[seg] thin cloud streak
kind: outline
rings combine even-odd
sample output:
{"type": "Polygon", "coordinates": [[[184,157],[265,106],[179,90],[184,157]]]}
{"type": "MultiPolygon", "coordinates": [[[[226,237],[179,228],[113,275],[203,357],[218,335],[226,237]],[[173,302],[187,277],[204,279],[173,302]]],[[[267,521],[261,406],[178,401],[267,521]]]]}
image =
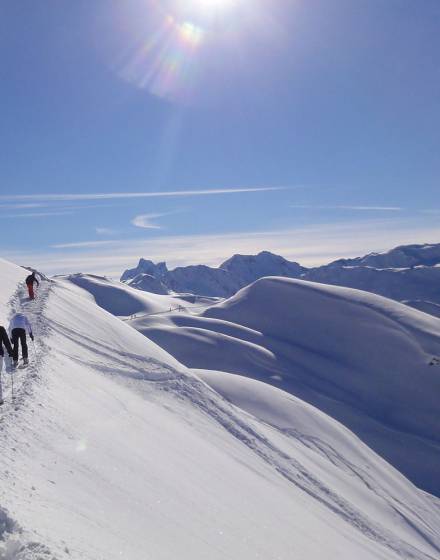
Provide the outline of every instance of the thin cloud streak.
{"type": "Polygon", "coordinates": [[[160,225],[153,223],[152,219],[160,218],[165,214],[143,214],[134,217],[131,222],[131,224],[139,228],[148,229],[161,229],[160,225]]]}
{"type": "Polygon", "coordinates": [[[0,215],[0,218],[37,218],[57,216],[71,215],[75,213],[71,211],[56,211],[52,212],[44,212],[26,213],[22,213],[10,214],[0,215]]]}
{"type": "Polygon", "coordinates": [[[278,191],[285,190],[291,188],[301,188],[299,187],[245,187],[243,188],[208,189],[200,190],[170,191],[126,193],[128,192],[112,193],[74,194],[53,194],[15,195],[6,195],[0,196],[0,200],[5,201],[31,200],[52,201],[80,201],[116,199],[151,198],[152,197],[180,197],[203,196],[227,194],[252,193],[278,191]]]}
{"type": "Polygon", "coordinates": [[[51,248],[56,249],[66,249],[89,248],[94,248],[102,246],[117,245],[123,243],[121,240],[100,240],[96,241],[90,241],[67,243],[55,244],[50,246],[51,248]]]}
{"type": "Polygon", "coordinates": [[[405,209],[401,207],[379,206],[362,206],[340,205],[290,205],[291,208],[300,209],[315,209],[322,210],[320,209],[337,210],[342,210],[365,211],[390,211],[399,212],[405,209]]]}
{"type": "Polygon", "coordinates": [[[163,229],[161,225],[155,224],[153,220],[164,217],[177,214],[186,211],[181,209],[182,210],[177,210],[169,212],[143,214],[135,216],[131,221],[131,224],[139,228],[146,229],[163,229]]]}
{"type": "Polygon", "coordinates": [[[43,208],[47,207],[47,205],[42,203],[21,203],[19,204],[0,204],[0,209],[12,210],[23,209],[43,208]]]}

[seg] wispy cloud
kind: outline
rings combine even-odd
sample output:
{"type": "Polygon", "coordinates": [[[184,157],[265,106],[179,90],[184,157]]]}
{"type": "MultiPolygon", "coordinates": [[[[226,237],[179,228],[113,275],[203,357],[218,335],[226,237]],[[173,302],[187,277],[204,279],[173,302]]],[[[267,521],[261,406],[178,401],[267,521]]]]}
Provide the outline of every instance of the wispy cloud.
{"type": "Polygon", "coordinates": [[[206,235],[163,236],[152,239],[124,239],[57,244],[54,249],[38,253],[13,252],[3,253],[3,257],[19,263],[30,264],[50,274],[74,272],[90,272],[118,277],[124,269],[132,267],[141,256],[157,261],[166,260],[170,267],[199,263],[216,266],[235,253],[254,254],[262,250],[270,250],[292,260],[296,260],[307,266],[323,264],[342,257],[353,257],[375,251],[383,251],[397,245],[409,243],[430,243],[440,241],[440,226],[423,224],[406,220],[360,220],[335,224],[322,224],[305,227],[271,231],[237,232],[228,234],[206,235]]]}
{"type": "Polygon", "coordinates": [[[292,208],[299,209],[336,210],[366,211],[386,211],[399,212],[404,210],[404,208],[395,206],[371,206],[349,205],[304,205],[297,204],[289,206],[292,208]]]}
{"type": "Polygon", "coordinates": [[[18,213],[1,215],[0,218],[40,218],[56,216],[71,215],[75,212],[69,211],[47,211],[49,212],[18,213]]]}
{"type": "Polygon", "coordinates": [[[98,240],[96,241],[89,241],[77,242],[63,243],[51,245],[51,248],[58,249],[72,249],[83,248],[83,249],[100,247],[102,246],[117,245],[123,242],[120,240],[98,240]]]}
{"type": "Polygon", "coordinates": [[[195,190],[168,191],[148,192],[143,192],[91,193],[86,194],[76,193],[56,194],[50,193],[46,194],[12,195],[4,195],[0,196],[0,200],[5,201],[31,200],[48,201],[84,201],[97,200],[120,199],[126,199],[160,197],[187,197],[245,193],[255,193],[285,190],[289,188],[301,188],[299,187],[288,187],[281,186],[277,187],[254,187],[232,188],[209,189],[195,190]]]}
{"type": "Polygon", "coordinates": [[[178,214],[186,211],[184,209],[174,210],[174,211],[159,213],[151,213],[139,215],[135,216],[131,221],[131,224],[137,227],[145,229],[163,229],[160,225],[155,223],[155,220],[163,217],[178,214]]]}
{"type": "Polygon", "coordinates": [[[134,217],[131,222],[134,226],[145,229],[161,229],[161,226],[153,222],[153,220],[161,217],[167,214],[156,213],[158,214],[145,214],[139,215],[134,217]]]}
{"type": "Polygon", "coordinates": [[[9,204],[0,204],[0,209],[14,210],[19,209],[23,209],[42,208],[47,206],[47,205],[43,203],[25,203],[13,204],[7,203],[9,204]]]}

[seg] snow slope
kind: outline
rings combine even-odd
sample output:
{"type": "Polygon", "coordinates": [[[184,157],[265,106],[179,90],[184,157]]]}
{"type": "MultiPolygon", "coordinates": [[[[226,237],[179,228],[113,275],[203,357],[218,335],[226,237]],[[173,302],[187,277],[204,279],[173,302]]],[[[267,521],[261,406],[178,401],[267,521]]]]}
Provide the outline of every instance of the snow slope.
{"type": "Polygon", "coordinates": [[[382,269],[365,266],[337,266],[333,264],[310,270],[303,278],[312,281],[334,285],[354,288],[372,292],[397,301],[414,300],[432,301],[440,304],[440,266],[419,266],[412,268],[382,269]]]}
{"type": "Polygon", "coordinates": [[[432,356],[440,356],[440,321],[429,316],[387,299],[360,291],[295,280],[267,278],[258,281],[223,303],[207,309],[200,317],[173,314],[157,317],[140,317],[130,322],[133,326],[190,368],[222,371],[237,374],[269,383],[312,404],[343,423],[420,487],[440,497],[440,407],[438,397],[440,393],[440,368],[429,366],[432,356]]]}
{"type": "Polygon", "coordinates": [[[0,299],[0,324],[7,327],[8,323],[8,318],[10,311],[8,304],[9,304],[9,299],[15,291],[18,283],[24,281],[27,276],[28,276],[29,272],[21,267],[12,264],[0,258],[1,282],[1,290],[2,296],[0,299]]]}
{"type": "Polygon", "coordinates": [[[122,283],[116,282],[107,278],[88,274],[75,274],[66,277],[60,276],[59,281],[66,280],[85,290],[92,297],[96,304],[114,315],[123,317],[130,316],[137,314],[152,314],[161,313],[188,305],[186,300],[177,296],[167,295],[161,294],[145,293],[122,283]]]}
{"type": "Polygon", "coordinates": [[[434,316],[440,318],[440,304],[429,301],[421,300],[407,300],[403,302],[403,303],[414,308],[434,316]]]}
{"type": "Polygon", "coordinates": [[[169,291],[165,285],[159,280],[153,276],[145,273],[144,274],[140,273],[127,283],[128,285],[139,290],[164,295],[169,293],[169,291]]]}
{"type": "MultiPolygon", "coordinates": [[[[74,558],[79,560],[148,559],[244,559],[257,558],[290,560],[295,557],[314,559],[435,559],[440,553],[440,502],[420,491],[336,421],[292,396],[259,386],[254,393],[263,405],[267,419],[280,412],[280,402],[294,430],[263,421],[257,409],[246,411],[230,403],[158,346],[100,307],[74,279],[43,283],[37,301],[27,302],[22,284],[14,292],[1,291],[2,309],[24,310],[33,322],[38,344],[32,366],[19,372],[14,403],[9,392],[0,417],[0,557],[9,560],[36,560],[74,558]]],[[[1,262],[0,274],[13,280],[16,268],[1,262]]]]}

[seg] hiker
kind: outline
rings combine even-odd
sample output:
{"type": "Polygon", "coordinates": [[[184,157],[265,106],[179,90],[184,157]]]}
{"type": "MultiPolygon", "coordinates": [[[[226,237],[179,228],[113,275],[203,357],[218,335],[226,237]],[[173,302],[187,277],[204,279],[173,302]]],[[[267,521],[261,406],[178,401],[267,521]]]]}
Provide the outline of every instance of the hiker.
{"type": "Polygon", "coordinates": [[[32,341],[34,338],[31,325],[25,314],[17,313],[12,317],[9,328],[11,336],[11,340],[13,348],[13,364],[15,367],[18,363],[19,341],[21,345],[24,366],[28,364],[28,349],[26,337],[28,333],[32,341]]]}
{"type": "Polygon", "coordinates": [[[12,348],[6,329],[0,325],[0,406],[4,403],[3,397],[2,376],[4,361],[4,345],[10,357],[12,357],[12,348]]]}
{"type": "Polygon", "coordinates": [[[28,289],[29,297],[32,301],[35,297],[34,290],[34,283],[36,283],[38,287],[39,286],[39,282],[37,278],[36,277],[36,273],[34,270],[26,279],[25,281],[28,289]]]}
{"type": "Polygon", "coordinates": [[[9,337],[6,330],[3,326],[0,326],[0,357],[4,357],[4,352],[3,345],[4,345],[7,351],[9,356],[12,357],[13,353],[13,351],[9,337]]]}

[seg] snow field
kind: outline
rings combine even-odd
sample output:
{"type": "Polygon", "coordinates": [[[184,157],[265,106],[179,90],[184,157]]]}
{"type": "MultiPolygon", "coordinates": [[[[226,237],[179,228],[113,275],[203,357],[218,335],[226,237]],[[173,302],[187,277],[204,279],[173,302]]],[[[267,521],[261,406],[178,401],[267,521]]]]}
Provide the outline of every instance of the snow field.
{"type": "MultiPolygon", "coordinates": [[[[0,500],[2,516],[7,516],[9,529],[0,536],[4,544],[15,538],[27,560],[48,557],[94,560],[119,558],[186,559],[260,558],[289,560],[294,557],[344,559],[436,558],[440,549],[438,501],[424,494],[366,446],[346,428],[319,410],[284,392],[249,379],[228,382],[224,373],[215,391],[203,381],[211,372],[197,376],[164,350],[98,306],[85,290],[67,281],[55,281],[41,307],[34,309],[39,335],[35,376],[28,380],[29,389],[16,409],[5,409],[1,416],[0,500]],[[245,403],[248,394],[254,394],[253,406],[245,403]]],[[[236,327],[250,337],[255,336],[249,327],[236,327]]],[[[107,290],[97,297],[112,298],[107,290]]]]}
{"type": "Polygon", "coordinates": [[[347,426],[421,488],[440,496],[440,419],[439,401],[440,376],[438,367],[428,366],[433,356],[440,355],[440,320],[382,297],[356,290],[282,278],[267,278],[258,281],[224,302],[208,309],[198,316],[172,314],[158,317],[138,317],[129,324],[156,342],[190,368],[230,372],[269,383],[314,405],[347,426]]]}

